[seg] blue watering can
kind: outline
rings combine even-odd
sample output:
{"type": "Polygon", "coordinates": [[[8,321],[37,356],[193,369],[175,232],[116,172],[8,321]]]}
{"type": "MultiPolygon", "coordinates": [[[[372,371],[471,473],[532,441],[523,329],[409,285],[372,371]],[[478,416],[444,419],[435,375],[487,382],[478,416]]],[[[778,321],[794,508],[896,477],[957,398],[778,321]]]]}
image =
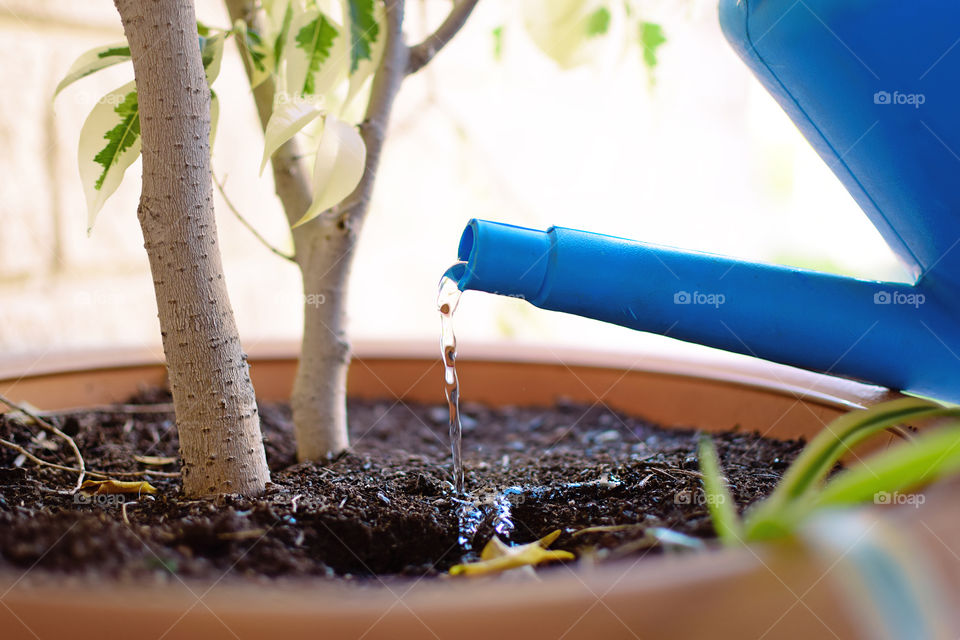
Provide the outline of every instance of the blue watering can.
{"type": "Polygon", "coordinates": [[[960,401],[960,32],[960,1],[946,0],[720,0],[720,20],[728,40],[835,173],[917,280],[913,285],[862,280],[798,269],[749,262],[558,227],[542,231],[473,219],[462,234],[458,254],[463,263],[448,271],[462,290],[472,289],[522,298],[543,309],[566,312],[799,367],[849,377],[951,401],[960,401]]]}

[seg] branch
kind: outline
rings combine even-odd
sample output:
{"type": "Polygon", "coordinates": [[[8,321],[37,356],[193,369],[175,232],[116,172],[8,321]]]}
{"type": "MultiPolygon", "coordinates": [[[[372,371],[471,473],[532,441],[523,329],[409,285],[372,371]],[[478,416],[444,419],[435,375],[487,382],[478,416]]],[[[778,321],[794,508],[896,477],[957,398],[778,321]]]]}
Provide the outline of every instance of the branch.
{"type": "MultiPolygon", "coordinates": [[[[295,140],[291,139],[285,143],[273,154],[271,161],[276,193],[281,202],[288,221],[291,226],[297,222],[308,209],[312,201],[312,191],[305,165],[299,160],[302,155],[295,140]]],[[[248,29],[262,33],[264,29],[258,9],[259,3],[255,0],[224,0],[232,23],[239,19],[244,20],[248,29]]],[[[274,78],[270,77],[265,80],[252,91],[262,128],[265,128],[272,114],[274,93],[276,88],[274,78]]],[[[306,226],[293,229],[294,247],[300,247],[305,230],[311,227],[306,226]]],[[[252,77],[252,70],[249,66],[248,57],[243,56],[248,78],[252,77]]],[[[237,45],[244,48],[245,42],[241,39],[236,39],[237,45]]]]}
{"type": "Polygon", "coordinates": [[[166,403],[148,404],[114,404],[98,405],[52,410],[41,411],[37,414],[45,418],[69,415],[83,412],[98,413],[129,414],[147,414],[168,413],[173,414],[175,410],[174,405],[171,401],[166,403]]]}
{"type": "Polygon", "coordinates": [[[239,212],[225,192],[224,184],[212,173],[213,180],[225,202],[228,207],[242,224],[252,233],[254,237],[262,243],[265,247],[278,256],[292,262],[296,263],[295,257],[282,251],[274,246],[249,223],[239,212]]]}
{"type": "Polygon", "coordinates": [[[409,59],[406,74],[414,74],[428,64],[433,58],[463,27],[479,0],[455,0],[454,5],[446,18],[435,31],[420,43],[410,47],[409,59]]]}
{"type": "MultiPolygon", "coordinates": [[[[341,221],[362,218],[370,198],[385,134],[386,126],[396,93],[408,69],[409,49],[403,42],[402,31],[404,0],[386,0],[385,51],[372,81],[371,92],[364,121],[359,128],[367,150],[367,160],[364,174],[359,185],[347,199],[336,208],[335,218],[341,221]]],[[[295,140],[291,139],[279,148],[271,158],[276,191],[291,226],[301,218],[312,202],[312,191],[304,163],[299,162],[301,154],[295,140]]],[[[244,19],[249,29],[263,32],[263,27],[256,0],[224,0],[231,20],[244,19]]],[[[254,97],[262,127],[266,127],[272,113],[275,84],[273,78],[268,78],[253,90],[254,97]]],[[[297,261],[308,261],[311,249],[311,235],[315,235],[317,225],[305,225],[293,229],[294,244],[297,249],[297,261]],[[299,255],[302,247],[305,255],[299,255]]],[[[461,0],[456,7],[476,4],[476,0],[461,0]]],[[[238,46],[245,46],[244,42],[237,40],[238,46]]],[[[253,71],[247,66],[248,77],[253,71]]]]}
{"type": "MultiPolygon", "coordinates": [[[[46,461],[38,457],[31,453],[23,447],[5,439],[0,438],[0,445],[8,448],[22,455],[39,466],[43,466],[59,470],[75,473],[81,473],[80,469],[46,461]]],[[[165,472],[149,470],[132,472],[118,472],[108,473],[104,471],[99,471],[87,469],[85,472],[86,476],[108,479],[118,477],[131,476],[135,477],[153,475],[160,477],[166,477],[175,478],[179,477],[179,472],[165,472]]]]}
{"type": "Polygon", "coordinates": [[[349,220],[352,226],[358,229],[368,208],[373,189],[389,118],[396,95],[407,72],[410,50],[403,41],[402,25],[404,17],[404,0],[387,0],[386,5],[386,28],[384,53],[371,85],[370,96],[363,122],[358,126],[366,148],[366,165],[360,182],[354,191],[337,207],[337,217],[342,221],[349,220]]]}
{"type": "MultiPolygon", "coordinates": [[[[77,468],[71,470],[78,473],[78,477],[76,486],[72,493],[76,493],[82,486],[86,472],[84,460],[74,439],[49,422],[40,417],[33,412],[26,408],[13,402],[4,396],[0,394],[0,402],[15,410],[19,411],[30,418],[43,429],[61,438],[67,442],[73,453],[77,461],[77,468]]],[[[31,455],[23,451],[23,453],[29,457],[31,455]]]]}

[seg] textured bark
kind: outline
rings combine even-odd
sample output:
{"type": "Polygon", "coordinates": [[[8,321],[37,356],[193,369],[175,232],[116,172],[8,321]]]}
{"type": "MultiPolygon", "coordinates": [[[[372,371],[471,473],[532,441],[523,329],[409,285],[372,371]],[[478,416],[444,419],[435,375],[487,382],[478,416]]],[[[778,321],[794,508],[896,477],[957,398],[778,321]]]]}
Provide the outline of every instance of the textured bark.
{"type": "Polygon", "coordinates": [[[350,351],[346,313],[348,284],[353,258],[354,233],[331,220],[322,220],[304,226],[313,228],[297,247],[297,260],[301,268],[304,291],[304,325],[300,356],[291,399],[299,460],[317,460],[345,449],[348,445],[346,402],[346,381],[350,360],[350,351]]]}
{"type": "Polygon", "coordinates": [[[347,293],[356,244],[369,208],[391,110],[407,68],[408,50],[402,39],[404,0],[387,0],[386,8],[385,48],[383,58],[372,83],[371,94],[360,132],[367,150],[364,174],[355,191],[338,206],[336,214],[303,226],[315,225],[309,238],[302,239],[297,249],[303,277],[305,297],[304,331],[301,355],[291,401],[298,441],[299,459],[317,459],[344,449],[348,445],[346,417],[346,378],[350,360],[350,348],[346,325],[347,293]],[[311,306],[311,300],[322,303],[311,306]]]}
{"type": "MultiPolygon", "coordinates": [[[[293,230],[296,260],[301,269],[304,288],[304,328],[300,359],[291,399],[299,460],[319,459],[348,447],[346,408],[346,378],[350,360],[350,350],[346,322],[347,293],[355,246],[369,205],[390,111],[406,70],[408,51],[402,39],[403,1],[390,0],[386,3],[387,13],[386,46],[383,61],[374,78],[369,105],[360,130],[367,149],[365,172],[358,189],[338,207],[336,215],[326,215],[293,230]]],[[[312,201],[309,179],[296,142],[290,140],[271,157],[277,195],[291,224],[300,219],[312,201]]],[[[250,0],[225,0],[232,21],[243,18],[251,29],[260,30],[255,3],[250,0]]],[[[268,79],[253,91],[262,126],[266,126],[272,112],[275,84],[268,79]]]]}
{"type": "Polygon", "coordinates": [[[182,459],[183,492],[191,498],[226,493],[259,494],[269,480],[254,394],[225,285],[214,218],[210,166],[210,94],[202,68],[193,0],[115,0],[131,50],[139,100],[143,163],[143,184],[138,212],[154,283],[163,341],[177,421],[182,459]]]}

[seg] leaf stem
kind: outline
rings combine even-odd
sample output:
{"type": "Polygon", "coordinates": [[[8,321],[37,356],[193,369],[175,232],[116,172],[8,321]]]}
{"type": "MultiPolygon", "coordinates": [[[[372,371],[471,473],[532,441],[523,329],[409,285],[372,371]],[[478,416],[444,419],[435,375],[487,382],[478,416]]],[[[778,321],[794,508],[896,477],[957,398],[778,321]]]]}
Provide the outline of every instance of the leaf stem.
{"type": "Polygon", "coordinates": [[[228,207],[242,224],[252,233],[254,237],[258,240],[268,249],[276,255],[289,261],[295,263],[296,261],[294,256],[285,252],[274,246],[261,234],[257,231],[255,227],[245,219],[234,205],[227,194],[224,187],[225,181],[221,182],[214,173],[213,180],[228,207]]]}

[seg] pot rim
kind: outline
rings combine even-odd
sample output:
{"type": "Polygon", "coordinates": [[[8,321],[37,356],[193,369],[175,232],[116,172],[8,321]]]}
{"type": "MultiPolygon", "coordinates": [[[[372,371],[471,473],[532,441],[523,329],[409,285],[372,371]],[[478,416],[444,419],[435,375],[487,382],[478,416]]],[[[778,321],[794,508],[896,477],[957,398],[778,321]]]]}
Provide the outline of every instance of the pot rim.
{"type": "MultiPolygon", "coordinates": [[[[755,389],[835,408],[857,409],[899,396],[899,392],[872,384],[784,365],[747,356],[708,349],[666,355],[661,351],[616,351],[609,349],[590,349],[539,343],[514,344],[506,341],[469,343],[459,349],[458,362],[511,362],[527,364],[557,364],[569,366],[627,370],[635,372],[709,381],[715,383],[755,389]]],[[[164,364],[164,356],[161,346],[139,346],[82,348],[0,355],[0,385],[18,380],[65,373],[112,370],[164,364]]],[[[438,349],[431,340],[362,340],[355,343],[351,351],[352,357],[361,360],[439,360],[438,349]]],[[[251,362],[296,359],[299,353],[299,343],[295,341],[260,341],[243,345],[251,362]]]]}

